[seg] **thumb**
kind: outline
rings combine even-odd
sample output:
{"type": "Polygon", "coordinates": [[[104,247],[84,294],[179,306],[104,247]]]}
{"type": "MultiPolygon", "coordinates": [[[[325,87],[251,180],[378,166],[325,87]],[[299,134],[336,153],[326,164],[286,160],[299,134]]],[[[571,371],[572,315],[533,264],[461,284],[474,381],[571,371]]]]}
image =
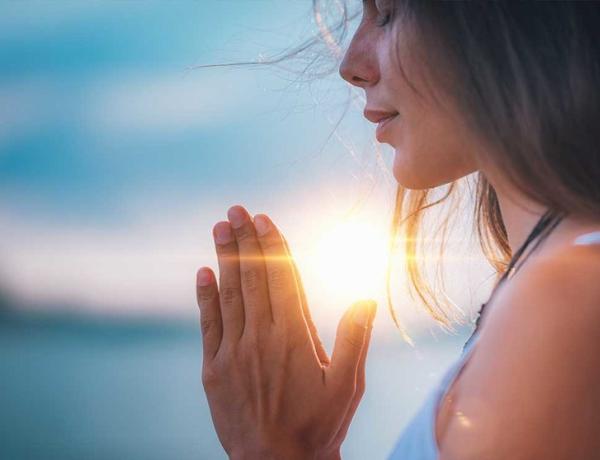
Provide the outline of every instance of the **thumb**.
{"type": "Polygon", "coordinates": [[[356,303],[346,311],[339,323],[333,352],[331,362],[330,369],[332,380],[337,384],[355,384],[357,371],[359,364],[363,347],[366,346],[367,339],[376,310],[376,303],[371,300],[361,301],[356,303]]]}

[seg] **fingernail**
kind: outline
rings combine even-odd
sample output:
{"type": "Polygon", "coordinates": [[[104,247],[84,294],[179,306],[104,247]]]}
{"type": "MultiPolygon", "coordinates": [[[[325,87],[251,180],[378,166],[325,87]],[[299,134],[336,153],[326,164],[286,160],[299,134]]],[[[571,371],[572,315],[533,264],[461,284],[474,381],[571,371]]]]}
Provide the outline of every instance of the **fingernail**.
{"type": "Polygon", "coordinates": [[[229,222],[220,222],[215,225],[214,231],[214,235],[216,243],[222,245],[227,244],[233,241],[233,236],[229,222]]]}
{"type": "Polygon", "coordinates": [[[254,222],[258,237],[259,236],[264,236],[269,231],[270,227],[270,225],[267,217],[263,215],[255,215],[254,220],[254,222]]]}
{"type": "Polygon", "coordinates": [[[197,273],[197,284],[202,287],[207,286],[213,283],[214,279],[213,278],[212,271],[206,267],[202,267],[197,273]]]}
{"type": "Polygon", "coordinates": [[[234,206],[228,210],[228,218],[232,226],[237,229],[241,227],[245,222],[247,218],[247,214],[243,208],[239,206],[234,206]]]}
{"type": "Polygon", "coordinates": [[[362,327],[368,327],[372,312],[374,309],[374,302],[365,302],[358,305],[353,318],[354,323],[362,327]]]}

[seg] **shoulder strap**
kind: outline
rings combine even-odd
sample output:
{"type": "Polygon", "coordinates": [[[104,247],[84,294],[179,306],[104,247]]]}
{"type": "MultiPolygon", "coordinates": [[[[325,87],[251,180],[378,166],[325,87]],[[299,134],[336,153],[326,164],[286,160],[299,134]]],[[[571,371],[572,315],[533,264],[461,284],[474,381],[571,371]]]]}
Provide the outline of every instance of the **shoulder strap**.
{"type": "Polygon", "coordinates": [[[498,287],[516,271],[516,264],[521,258],[528,246],[537,238],[536,243],[529,252],[522,260],[520,266],[558,224],[564,218],[564,214],[555,212],[551,210],[547,210],[539,219],[525,240],[511,258],[506,269],[493,288],[488,301],[482,304],[475,324],[475,329],[463,347],[463,351],[465,350],[479,330],[484,311],[486,307],[490,302],[498,287]]]}

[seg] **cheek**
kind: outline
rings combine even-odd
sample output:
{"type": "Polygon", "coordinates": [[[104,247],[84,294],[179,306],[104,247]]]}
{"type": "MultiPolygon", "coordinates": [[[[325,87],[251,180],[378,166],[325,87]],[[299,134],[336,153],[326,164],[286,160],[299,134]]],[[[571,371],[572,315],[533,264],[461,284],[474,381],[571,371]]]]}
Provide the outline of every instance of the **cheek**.
{"type": "Polygon", "coordinates": [[[462,137],[453,132],[449,127],[429,123],[412,126],[409,122],[402,126],[398,126],[397,140],[394,144],[395,150],[393,169],[394,176],[400,185],[410,189],[420,189],[431,188],[445,184],[467,175],[476,170],[475,163],[471,158],[469,144],[464,142],[462,137]]]}

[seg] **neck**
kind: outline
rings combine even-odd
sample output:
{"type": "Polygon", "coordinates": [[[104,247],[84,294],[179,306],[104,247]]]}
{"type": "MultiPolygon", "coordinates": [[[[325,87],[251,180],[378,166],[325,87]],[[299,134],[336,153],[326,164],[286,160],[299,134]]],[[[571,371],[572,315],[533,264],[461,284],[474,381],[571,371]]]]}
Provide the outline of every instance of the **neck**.
{"type": "Polygon", "coordinates": [[[494,188],[497,196],[503,220],[507,233],[509,245],[513,253],[522,245],[533,228],[539,219],[546,210],[544,206],[529,199],[511,187],[497,180],[493,180],[488,177],[489,181],[494,188]]]}

